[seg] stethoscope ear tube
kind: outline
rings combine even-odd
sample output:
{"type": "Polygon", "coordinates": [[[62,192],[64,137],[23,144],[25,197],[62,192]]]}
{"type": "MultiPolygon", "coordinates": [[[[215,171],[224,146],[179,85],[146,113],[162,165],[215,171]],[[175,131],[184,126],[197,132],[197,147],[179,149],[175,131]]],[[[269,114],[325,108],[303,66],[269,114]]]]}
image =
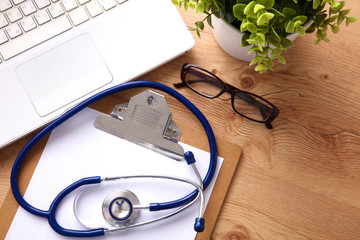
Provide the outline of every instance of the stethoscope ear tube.
{"type": "MultiPolygon", "coordinates": [[[[85,237],[104,235],[104,229],[82,231],[65,229],[58,225],[55,219],[55,212],[51,210],[56,207],[56,205],[61,199],[62,194],[66,189],[58,195],[58,201],[56,197],[49,210],[42,210],[35,207],[30,204],[25,200],[20,192],[18,185],[18,176],[21,165],[25,157],[35,144],[39,142],[42,138],[48,134],[54,129],[79,112],[93,103],[107,96],[115,93],[121,91],[140,87],[157,89],[167,93],[175,98],[188,108],[198,119],[202,124],[207,136],[210,149],[210,161],[208,170],[203,180],[203,189],[205,190],[210,183],[215,173],[217,158],[217,150],[215,137],[210,125],[206,118],[196,106],[192,104],[189,100],[173,89],[165,85],[159,83],[148,81],[135,81],[118,85],[98,93],[82,102],[53,121],[36,134],[25,146],[18,155],[15,161],[12,169],[10,181],[13,194],[19,205],[32,214],[43,217],[48,218],[51,226],[54,230],[60,234],[68,236],[85,237]]],[[[151,211],[156,211],[174,208],[183,206],[195,199],[199,192],[196,190],[184,197],[174,201],[153,204],[149,207],[151,211]]],[[[195,226],[200,225],[196,223],[195,226]]]]}
{"type": "Polygon", "coordinates": [[[101,182],[101,178],[98,176],[94,177],[90,177],[81,179],[67,187],[56,196],[49,209],[47,218],[50,225],[56,232],[62,235],[67,236],[73,236],[90,237],[101,236],[105,234],[105,230],[103,228],[87,230],[72,230],[61,227],[58,223],[55,217],[55,215],[57,208],[62,200],[70,193],[80,187],[86,185],[93,184],[97,184],[101,182]]]}

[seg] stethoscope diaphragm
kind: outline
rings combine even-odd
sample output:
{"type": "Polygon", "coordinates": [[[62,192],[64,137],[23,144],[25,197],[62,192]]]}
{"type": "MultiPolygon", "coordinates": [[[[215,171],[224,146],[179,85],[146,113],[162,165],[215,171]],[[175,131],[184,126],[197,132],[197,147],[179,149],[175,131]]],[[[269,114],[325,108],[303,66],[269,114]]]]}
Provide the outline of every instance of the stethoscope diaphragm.
{"type": "Polygon", "coordinates": [[[139,201],[135,194],[128,190],[117,190],[112,192],[105,197],[102,207],[102,212],[105,219],[108,223],[114,226],[126,226],[132,224],[137,218],[139,214],[140,210],[133,207],[139,205],[139,201]]]}

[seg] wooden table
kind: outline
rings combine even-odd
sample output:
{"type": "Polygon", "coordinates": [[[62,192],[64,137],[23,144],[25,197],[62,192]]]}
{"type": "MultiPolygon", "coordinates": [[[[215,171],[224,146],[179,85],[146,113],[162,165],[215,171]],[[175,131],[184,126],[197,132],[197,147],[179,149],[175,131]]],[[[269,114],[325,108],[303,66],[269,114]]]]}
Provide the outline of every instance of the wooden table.
{"type": "MultiPolygon", "coordinates": [[[[258,75],[246,62],[238,61],[225,53],[216,43],[208,26],[202,34],[202,39],[198,39],[194,33],[196,45],[190,52],[147,74],[139,79],[157,81],[170,86],[179,80],[179,75],[182,64],[186,62],[192,63],[212,71],[225,81],[241,89],[264,96],[280,108],[280,115],[273,123],[274,129],[269,130],[263,125],[245,119],[234,113],[229,102],[218,99],[210,100],[199,97],[187,89],[179,90],[187,97],[207,116],[214,129],[215,135],[242,146],[243,154],[213,233],[213,239],[360,239],[360,80],[357,71],[360,64],[360,20],[348,27],[342,26],[339,35],[329,34],[331,42],[314,46],[315,35],[308,35],[296,39],[295,46],[284,55],[287,60],[287,65],[275,64],[276,71],[258,75]]],[[[10,169],[18,152],[31,137],[28,136],[0,150],[0,194],[1,203],[9,188],[10,169]]],[[[175,101],[170,101],[175,120],[189,125],[195,128],[202,128],[198,122],[175,101]]],[[[185,13],[181,8],[180,12],[188,26],[192,28],[193,22],[203,18],[192,13],[185,13]]],[[[352,16],[360,16],[360,2],[356,0],[347,0],[347,7],[352,8],[352,16]]],[[[135,92],[127,90],[118,101],[125,101],[135,92]]]]}

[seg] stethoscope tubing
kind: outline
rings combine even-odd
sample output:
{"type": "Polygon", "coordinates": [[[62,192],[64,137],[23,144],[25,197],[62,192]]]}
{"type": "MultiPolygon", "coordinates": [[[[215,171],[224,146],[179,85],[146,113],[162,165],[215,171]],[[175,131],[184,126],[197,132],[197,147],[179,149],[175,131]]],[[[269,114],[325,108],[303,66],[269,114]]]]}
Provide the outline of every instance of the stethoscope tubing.
{"type": "MultiPolygon", "coordinates": [[[[181,182],[189,184],[193,186],[198,190],[198,194],[195,199],[190,202],[163,216],[147,221],[125,226],[119,227],[113,227],[108,229],[104,229],[105,233],[108,232],[116,232],[123,231],[128,229],[142,226],[162,220],[166,219],[175,215],[183,211],[191,206],[197,202],[200,197],[199,219],[203,217],[205,208],[205,199],[202,187],[197,183],[192,180],[185,178],[180,178],[176,176],[168,175],[128,175],[130,176],[108,177],[101,179],[101,182],[108,182],[119,181],[134,178],[146,178],[163,179],[167,179],[181,182]]],[[[98,228],[100,227],[88,226],[82,218],[78,215],[77,210],[77,206],[80,196],[86,192],[86,188],[81,190],[75,198],[73,207],[74,209],[75,216],[80,223],[84,226],[88,228],[98,228]]],[[[149,210],[149,206],[140,205],[142,206],[133,206],[134,208],[145,209],[149,210]]]]}
{"type": "MultiPolygon", "coordinates": [[[[203,180],[203,188],[206,189],[214,175],[216,167],[217,157],[217,149],[215,137],[211,127],[208,121],[198,108],[182,95],[173,89],[165,85],[159,83],[148,81],[136,81],[122,84],[112,87],[96,94],[80,103],[50,123],[37,133],[24,147],[20,152],[15,161],[12,169],[10,181],[13,194],[19,205],[32,214],[43,217],[48,218],[51,226],[55,229],[60,227],[55,220],[54,202],[56,202],[57,197],[48,210],[42,210],[35,207],[30,204],[25,200],[20,192],[18,185],[18,176],[21,165],[25,157],[35,144],[39,142],[44,137],[58,126],[91,104],[107,96],[115,93],[121,91],[140,87],[157,89],[167,93],[175,98],[188,108],[198,119],[202,124],[207,136],[210,149],[210,161],[208,170],[203,180]]],[[[195,199],[198,194],[198,190],[194,190],[193,192],[179,199],[172,201],[160,203],[150,203],[150,211],[156,211],[176,208],[184,205],[195,199]]],[[[100,182],[100,177],[90,177],[79,180],[79,183],[70,185],[71,189],[64,189],[62,193],[71,191],[82,185],[96,183],[100,182]]],[[[99,234],[98,230],[83,231],[71,230],[70,235],[85,236],[91,236],[94,234],[99,234]],[[81,233],[80,235],[76,234],[77,232],[81,233]]],[[[63,234],[64,229],[60,229],[60,234],[63,234]]],[[[61,198],[63,194],[59,194],[58,197],[61,198]]]]}

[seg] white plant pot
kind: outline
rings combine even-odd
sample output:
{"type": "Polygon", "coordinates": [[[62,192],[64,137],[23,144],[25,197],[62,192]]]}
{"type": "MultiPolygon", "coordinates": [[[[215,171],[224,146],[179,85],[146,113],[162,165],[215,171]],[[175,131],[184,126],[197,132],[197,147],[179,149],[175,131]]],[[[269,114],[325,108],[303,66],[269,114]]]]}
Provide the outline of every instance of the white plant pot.
{"type": "MultiPolygon", "coordinates": [[[[216,17],[212,15],[213,34],[217,42],[222,49],[230,55],[237,59],[244,61],[251,62],[255,58],[256,54],[253,52],[249,54],[248,53],[252,46],[244,47],[241,46],[243,33],[232,25],[226,22],[222,19],[216,17]]],[[[289,34],[288,39],[293,41],[298,35],[297,33],[289,34]]]]}

